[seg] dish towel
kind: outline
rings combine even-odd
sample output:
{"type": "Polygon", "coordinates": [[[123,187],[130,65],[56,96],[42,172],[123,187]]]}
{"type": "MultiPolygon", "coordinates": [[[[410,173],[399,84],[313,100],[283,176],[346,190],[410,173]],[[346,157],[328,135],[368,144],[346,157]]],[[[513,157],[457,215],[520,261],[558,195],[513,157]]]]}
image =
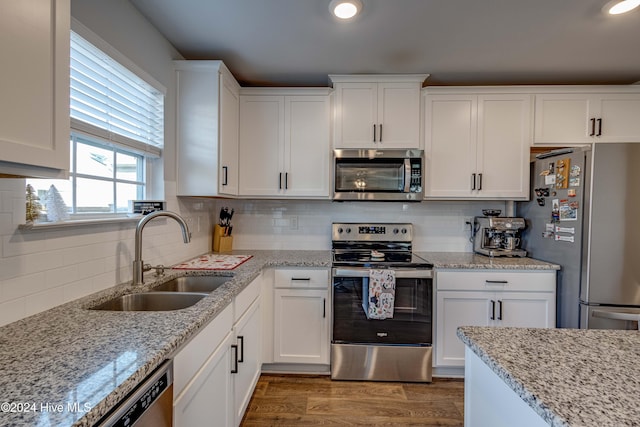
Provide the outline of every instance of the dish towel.
{"type": "Polygon", "coordinates": [[[368,319],[383,320],[389,318],[393,318],[395,294],[395,271],[388,269],[371,269],[369,272],[369,281],[365,311],[368,319]]]}

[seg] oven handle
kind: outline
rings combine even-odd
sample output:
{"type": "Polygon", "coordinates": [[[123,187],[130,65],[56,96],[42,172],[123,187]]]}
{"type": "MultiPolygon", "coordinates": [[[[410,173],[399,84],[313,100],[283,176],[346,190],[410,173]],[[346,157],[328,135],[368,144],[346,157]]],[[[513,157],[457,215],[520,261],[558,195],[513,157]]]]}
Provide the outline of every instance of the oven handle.
{"type": "MultiPolygon", "coordinates": [[[[429,269],[395,269],[395,278],[421,278],[428,279],[433,278],[433,270],[429,269]]],[[[332,277],[369,277],[369,269],[365,268],[357,268],[342,267],[332,269],[332,277]]]]}

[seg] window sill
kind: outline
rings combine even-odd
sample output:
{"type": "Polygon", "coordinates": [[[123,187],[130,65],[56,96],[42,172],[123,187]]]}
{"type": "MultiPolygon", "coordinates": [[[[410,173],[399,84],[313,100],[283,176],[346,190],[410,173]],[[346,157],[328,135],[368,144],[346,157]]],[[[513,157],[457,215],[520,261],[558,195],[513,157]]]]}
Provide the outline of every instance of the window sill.
{"type": "Polygon", "coordinates": [[[142,215],[131,215],[133,216],[106,218],[99,218],[85,219],[71,220],[56,222],[42,222],[21,224],[18,226],[18,230],[29,231],[46,230],[63,228],[76,227],[110,224],[127,223],[137,223],[142,217],[142,215]]]}

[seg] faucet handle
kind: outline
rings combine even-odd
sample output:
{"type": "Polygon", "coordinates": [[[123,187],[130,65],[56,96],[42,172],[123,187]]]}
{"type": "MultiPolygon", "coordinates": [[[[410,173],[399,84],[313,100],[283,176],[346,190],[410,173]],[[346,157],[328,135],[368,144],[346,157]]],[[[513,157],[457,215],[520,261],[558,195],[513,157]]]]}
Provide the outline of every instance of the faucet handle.
{"type": "Polygon", "coordinates": [[[161,264],[154,267],[151,267],[155,269],[155,273],[157,277],[159,277],[164,276],[166,267],[163,265],[161,264]]]}
{"type": "Polygon", "coordinates": [[[143,273],[144,272],[150,271],[153,267],[152,268],[151,264],[143,264],[142,269],[143,273]]]}

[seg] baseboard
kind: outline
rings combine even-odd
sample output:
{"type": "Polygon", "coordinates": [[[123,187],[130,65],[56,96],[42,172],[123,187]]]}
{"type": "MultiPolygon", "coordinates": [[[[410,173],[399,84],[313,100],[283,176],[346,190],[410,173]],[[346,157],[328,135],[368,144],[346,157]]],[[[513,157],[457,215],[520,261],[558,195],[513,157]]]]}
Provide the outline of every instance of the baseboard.
{"type": "Polygon", "coordinates": [[[302,364],[294,364],[288,363],[284,364],[274,363],[262,364],[262,373],[287,374],[305,374],[326,375],[330,375],[330,365],[302,364]]]}

